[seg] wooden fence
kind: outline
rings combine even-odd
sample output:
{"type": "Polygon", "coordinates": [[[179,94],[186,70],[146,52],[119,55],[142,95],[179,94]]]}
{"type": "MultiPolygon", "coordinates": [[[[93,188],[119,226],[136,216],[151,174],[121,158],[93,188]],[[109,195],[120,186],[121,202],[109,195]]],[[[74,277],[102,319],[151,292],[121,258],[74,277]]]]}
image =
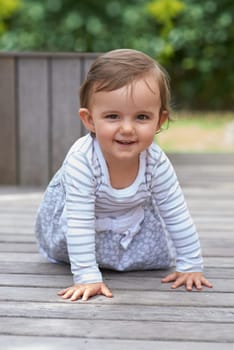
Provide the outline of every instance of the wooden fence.
{"type": "Polygon", "coordinates": [[[77,116],[79,105],[79,100],[78,96],[79,88],[91,63],[98,54],[23,53],[0,53],[0,184],[39,185],[46,185],[52,175],[60,165],[67,151],[73,142],[85,132],[77,116]]]}

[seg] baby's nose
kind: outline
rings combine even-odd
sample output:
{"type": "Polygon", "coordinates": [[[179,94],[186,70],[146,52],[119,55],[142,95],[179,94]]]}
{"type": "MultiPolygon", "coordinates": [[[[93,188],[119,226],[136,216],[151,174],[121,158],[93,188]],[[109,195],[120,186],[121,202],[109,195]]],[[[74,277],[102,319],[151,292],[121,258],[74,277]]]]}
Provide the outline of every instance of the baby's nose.
{"type": "Polygon", "coordinates": [[[123,121],[121,124],[120,129],[122,133],[132,133],[134,131],[134,127],[132,122],[130,121],[123,121]]]}

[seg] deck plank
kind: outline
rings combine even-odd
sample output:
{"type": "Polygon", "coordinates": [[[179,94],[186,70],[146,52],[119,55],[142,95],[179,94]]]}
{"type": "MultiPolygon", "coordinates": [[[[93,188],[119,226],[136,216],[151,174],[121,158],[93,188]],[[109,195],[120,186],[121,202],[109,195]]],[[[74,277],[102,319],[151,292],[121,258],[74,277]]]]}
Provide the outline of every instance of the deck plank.
{"type": "MultiPolygon", "coordinates": [[[[125,304],[112,305],[102,304],[98,305],[90,303],[86,304],[79,303],[78,309],[69,303],[59,303],[44,302],[36,303],[32,301],[17,302],[13,301],[4,302],[0,301],[0,311],[2,317],[20,317],[29,318],[29,315],[34,318],[51,319],[55,318],[64,320],[68,319],[97,320],[129,320],[129,309],[127,309],[125,304]]],[[[140,305],[136,304],[131,309],[131,320],[138,321],[154,321],[156,320],[162,322],[183,322],[228,323],[233,323],[233,318],[234,308],[218,307],[206,307],[205,312],[203,307],[179,306],[169,306],[145,305],[140,305]]]]}
{"type": "Polygon", "coordinates": [[[198,338],[208,342],[234,342],[233,324],[221,323],[168,322],[151,321],[113,320],[103,320],[99,322],[91,319],[87,320],[73,320],[67,319],[65,323],[63,319],[43,319],[31,318],[25,328],[25,318],[20,317],[16,318],[2,317],[2,325],[1,330],[2,334],[25,335],[35,336],[39,334],[42,336],[67,337],[85,337],[89,339],[98,338],[102,338],[109,339],[111,344],[112,339],[145,340],[162,340],[166,339],[172,341],[197,341],[198,338]]]}
{"type": "MultiPolygon", "coordinates": [[[[17,264],[14,262],[5,261],[1,263],[1,273],[6,274],[23,274],[28,275],[35,274],[42,275],[47,274],[48,276],[61,275],[59,276],[71,274],[70,273],[69,265],[65,264],[53,264],[45,262],[35,263],[31,263],[17,262],[17,264]]],[[[227,279],[233,279],[234,275],[234,268],[206,267],[205,272],[206,277],[210,279],[216,278],[227,279]]],[[[124,274],[126,277],[137,278],[140,280],[143,276],[163,278],[168,271],[162,270],[155,271],[151,271],[125,272],[124,274]]],[[[108,276],[110,274],[116,278],[118,278],[122,273],[119,274],[115,272],[105,272],[105,276],[108,276]]]]}
{"type": "MultiPolygon", "coordinates": [[[[5,274],[1,273],[1,286],[18,287],[34,287],[61,288],[72,283],[72,278],[71,274],[61,275],[54,275],[52,276],[47,274],[43,275],[33,274],[5,274]]],[[[163,291],[161,290],[170,291],[169,285],[161,283],[161,278],[154,276],[155,277],[145,275],[144,277],[140,277],[128,275],[126,276],[124,273],[117,276],[112,273],[103,273],[106,282],[112,290],[116,290],[120,289],[124,290],[153,291],[163,291]],[[140,278],[141,283],[138,282],[140,278]]],[[[206,292],[210,293],[216,290],[223,293],[234,293],[234,275],[233,278],[228,279],[222,278],[212,278],[214,289],[206,289],[206,292]]],[[[181,291],[183,292],[183,288],[172,291],[175,293],[181,291]]],[[[166,275],[165,271],[162,275],[166,275]]]]}
{"type": "MultiPolygon", "coordinates": [[[[53,350],[62,350],[72,348],[82,350],[110,350],[110,341],[107,339],[92,339],[72,337],[67,338],[57,337],[40,337],[38,340],[38,336],[15,336],[3,335],[1,338],[1,343],[4,349],[5,350],[19,349],[30,350],[34,349],[53,350]]],[[[203,342],[175,342],[148,340],[133,340],[111,339],[111,349],[114,350],[155,350],[155,349],[166,350],[233,350],[233,345],[225,343],[203,342]]]]}
{"type": "MultiPolygon", "coordinates": [[[[122,304],[135,307],[136,304],[148,305],[183,306],[192,306],[196,307],[198,306],[234,307],[234,293],[225,293],[225,299],[221,293],[204,291],[202,292],[197,292],[189,293],[181,289],[181,293],[172,291],[173,290],[166,291],[163,287],[161,291],[136,290],[113,290],[114,298],[107,298],[103,296],[93,297],[88,303],[113,305],[122,304]]],[[[71,301],[65,301],[56,295],[58,288],[34,288],[24,286],[15,288],[9,287],[0,287],[0,301],[17,301],[19,302],[24,301],[47,302],[55,302],[62,303],[71,301]]],[[[81,304],[81,301],[76,302],[81,304]]]]}

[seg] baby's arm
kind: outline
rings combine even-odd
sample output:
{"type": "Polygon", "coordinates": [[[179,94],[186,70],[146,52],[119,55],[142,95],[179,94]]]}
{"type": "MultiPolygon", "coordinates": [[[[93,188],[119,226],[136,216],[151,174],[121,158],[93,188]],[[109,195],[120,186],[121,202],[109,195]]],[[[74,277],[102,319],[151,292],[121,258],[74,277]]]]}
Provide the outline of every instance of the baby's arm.
{"type": "Polygon", "coordinates": [[[74,301],[82,297],[83,300],[87,300],[91,296],[101,294],[111,297],[111,293],[102,281],[102,276],[100,271],[96,262],[95,245],[95,177],[88,161],[83,154],[78,153],[71,154],[64,166],[63,181],[66,194],[66,201],[65,206],[67,222],[67,232],[66,236],[67,242],[67,247],[74,281],[74,285],[59,292],[58,294],[66,299],[70,298],[74,301]]]}
{"type": "Polygon", "coordinates": [[[100,283],[80,284],[76,284],[72,286],[62,290],[58,292],[58,296],[59,295],[64,299],[70,299],[71,301],[75,301],[81,298],[82,298],[83,301],[87,301],[90,297],[97,295],[103,295],[107,297],[111,297],[113,296],[111,292],[107,286],[102,282],[98,282],[100,283]]]}
{"type": "Polygon", "coordinates": [[[198,290],[202,289],[202,285],[212,288],[211,283],[204,277],[202,272],[203,266],[203,262],[201,254],[199,238],[194,224],[189,212],[182,192],[180,187],[174,170],[168,159],[163,155],[160,163],[155,174],[153,185],[153,197],[155,201],[156,210],[159,210],[159,214],[162,218],[165,225],[165,228],[169,234],[176,250],[176,271],[162,279],[162,283],[173,282],[172,288],[177,288],[180,286],[185,285],[187,290],[191,290],[194,285],[198,290]]]}

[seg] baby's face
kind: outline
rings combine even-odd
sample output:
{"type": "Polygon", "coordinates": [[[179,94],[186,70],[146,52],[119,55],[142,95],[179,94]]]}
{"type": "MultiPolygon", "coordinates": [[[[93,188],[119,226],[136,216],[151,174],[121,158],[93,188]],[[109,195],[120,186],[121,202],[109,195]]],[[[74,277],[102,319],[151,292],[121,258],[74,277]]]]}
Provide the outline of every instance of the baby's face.
{"type": "Polygon", "coordinates": [[[160,111],[161,105],[159,88],[153,77],[148,76],[143,79],[138,79],[131,84],[112,91],[103,91],[95,92],[92,96],[92,101],[90,107],[86,111],[89,116],[90,127],[88,126],[89,130],[94,132],[107,162],[115,161],[129,161],[138,158],[140,153],[149,147],[153,141],[156,131],[161,127],[160,123],[165,120],[167,116],[165,111],[160,117],[160,111]]]}

